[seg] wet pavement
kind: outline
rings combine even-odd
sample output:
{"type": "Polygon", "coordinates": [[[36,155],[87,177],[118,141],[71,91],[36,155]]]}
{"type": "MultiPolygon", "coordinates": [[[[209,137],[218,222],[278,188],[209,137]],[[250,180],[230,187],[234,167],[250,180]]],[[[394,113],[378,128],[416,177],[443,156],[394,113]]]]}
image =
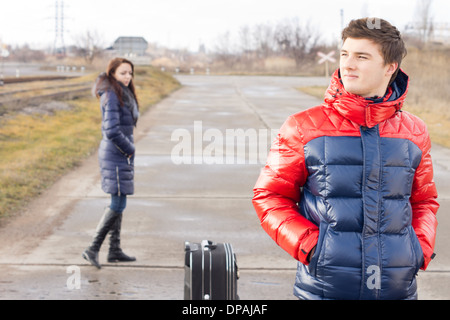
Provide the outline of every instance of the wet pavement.
{"type": "MultiPolygon", "coordinates": [[[[236,254],[240,273],[238,292],[241,300],[295,300],[292,291],[295,274],[296,262],[270,239],[261,228],[251,202],[253,186],[265,161],[272,136],[289,115],[321,102],[294,89],[306,85],[326,85],[328,80],[320,78],[212,76],[177,76],[183,87],[155,106],[141,118],[136,132],[135,195],[129,197],[122,228],[122,246],[126,253],[137,257],[137,262],[113,264],[106,262],[107,241],[100,252],[101,270],[97,270],[82,259],[81,253],[89,243],[105,206],[109,205],[109,197],[101,191],[96,154],[89,158],[78,168],[64,177],[30,206],[29,210],[0,231],[0,299],[124,299],[183,300],[184,270],[184,241],[199,242],[204,239],[231,243],[236,254]]],[[[439,226],[436,248],[437,256],[427,271],[419,273],[419,298],[424,299],[450,299],[450,256],[447,249],[450,239],[446,232],[450,226],[450,220],[443,214],[449,210],[450,192],[450,150],[434,146],[435,175],[440,194],[441,209],[438,214],[439,226]]]]}

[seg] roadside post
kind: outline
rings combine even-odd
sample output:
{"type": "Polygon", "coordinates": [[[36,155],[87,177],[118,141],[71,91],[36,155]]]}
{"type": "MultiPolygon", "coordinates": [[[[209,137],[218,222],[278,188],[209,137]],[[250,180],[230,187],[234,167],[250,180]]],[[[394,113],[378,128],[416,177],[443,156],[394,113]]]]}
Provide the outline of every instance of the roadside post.
{"type": "Polygon", "coordinates": [[[8,57],[9,55],[9,51],[4,48],[0,47],[1,66],[0,75],[0,86],[3,86],[4,84],[4,58],[8,57]]]}
{"type": "Polygon", "coordinates": [[[335,51],[332,51],[326,54],[321,52],[319,52],[317,54],[318,56],[322,58],[318,61],[318,64],[321,64],[325,62],[325,77],[329,77],[329,62],[333,63],[337,60],[333,57],[335,53],[335,51]]]}

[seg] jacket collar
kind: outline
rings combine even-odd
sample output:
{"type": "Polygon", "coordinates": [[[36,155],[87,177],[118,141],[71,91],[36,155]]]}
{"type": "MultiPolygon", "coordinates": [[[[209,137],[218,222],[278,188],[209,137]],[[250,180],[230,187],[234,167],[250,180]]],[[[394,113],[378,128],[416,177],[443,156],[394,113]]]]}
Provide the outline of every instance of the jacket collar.
{"type": "Polygon", "coordinates": [[[388,89],[387,94],[381,99],[367,99],[358,95],[352,94],[345,90],[341,79],[339,69],[337,69],[332,76],[330,84],[325,94],[325,102],[335,108],[342,116],[359,125],[371,128],[393,116],[397,112],[401,110],[408,90],[409,82],[408,76],[400,69],[397,76],[388,89]]]}

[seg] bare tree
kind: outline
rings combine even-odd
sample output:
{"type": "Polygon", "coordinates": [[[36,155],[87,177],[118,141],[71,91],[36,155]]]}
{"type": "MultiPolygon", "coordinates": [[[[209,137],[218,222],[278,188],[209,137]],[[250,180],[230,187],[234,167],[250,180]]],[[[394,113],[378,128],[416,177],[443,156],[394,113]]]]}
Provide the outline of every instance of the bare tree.
{"type": "Polygon", "coordinates": [[[300,66],[303,61],[312,53],[313,49],[317,46],[321,36],[313,29],[309,23],[301,25],[298,19],[295,18],[290,20],[286,20],[278,24],[275,34],[275,38],[281,51],[295,60],[297,66],[300,66]]]}
{"type": "Polygon", "coordinates": [[[231,35],[229,31],[227,31],[219,36],[216,41],[215,48],[214,50],[216,54],[216,58],[220,61],[222,61],[227,67],[232,68],[234,65],[237,59],[234,48],[231,38],[231,35]]]}
{"type": "Polygon", "coordinates": [[[255,49],[262,58],[266,58],[271,55],[274,51],[276,46],[275,45],[275,39],[274,28],[268,23],[266,24],[259,24],[254,27],[253,33],[253,37],[255,44],[255,49]]]}
{"type": "Polygon", "coordinates": [[[418,0],[416,10],[416,28],[419,33],[419,39],[422,44],[426,44],[430,39],[432,35],[433,31],[433,20],[432,16],[431,11],[432,0],[418,0]]]}
{"type": "Polygon", "coordinates": [[[317,30],[309,23],[301,24],[297,18],[282,20],[276,25],[269,23],[264,23],[258,24],[252,27],[244,26],[239,29],[238,36],[236,40],[232,38],[229,31],[221,35],[216,39],[215,52],[215,61],[229,68],[238,67],[244,70],[252,70],[264,68],[268,58],[281,57],[281,61],[294,60],[297,67],[304,67],[314,61],[319,43],[320,37],[317,30]],[[234,41],[237,40],[237,44],[234,41]]]}
{"type": "Polygon", "coordinates": [[[102,39],[96,31],[89,31],[89,30],[85,33],[80,35],[75,39],[76,47],[76,51],[78,56],[83,57],[88,64],[92,64],[95,58],[101,57],[103,53],[104,43],[102,39]]]}
{"type": "Polygon", "coordinates": [[[17,61],[25,63],[33,61],[44,61],[45,59],[45,55],[44,51],[31,49],[28,44],[25,44],[21,46],[16,46],[14,49],[10,47],[10,54],[11,52],[9,59],[11,61],[17,61]]]}
{"type": "Polygon", "coordinates": [[[241,51],[241,61],[242,59],[244,63],[251,63],[253,51],[252,40],[250,31],[250,27],[247,25],[243,26],[239,29],[239,51],[241,51]]]}
{"type": "Polygon", "coordinates": [[[246,26],[242,26],[239,30],[239,47],[242,52],[246,53],[251,51],[253,46],[252,47],[252,42],[250,28],[248,25],[244,25],[246,26]]]}

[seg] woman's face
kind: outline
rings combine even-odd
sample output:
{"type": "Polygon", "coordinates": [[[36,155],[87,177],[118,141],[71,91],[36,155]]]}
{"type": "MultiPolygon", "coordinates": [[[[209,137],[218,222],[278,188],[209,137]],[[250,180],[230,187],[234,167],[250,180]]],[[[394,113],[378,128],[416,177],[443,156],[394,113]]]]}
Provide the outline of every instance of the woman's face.
{"type": "Polygon", "coordinates": [[[132,79],[133,75],[133,73],[131,65],[127,63],[122,63],[116,70],[114,74],[114,78],[119,82],[128,87],[128,86],[132,79]]]}

